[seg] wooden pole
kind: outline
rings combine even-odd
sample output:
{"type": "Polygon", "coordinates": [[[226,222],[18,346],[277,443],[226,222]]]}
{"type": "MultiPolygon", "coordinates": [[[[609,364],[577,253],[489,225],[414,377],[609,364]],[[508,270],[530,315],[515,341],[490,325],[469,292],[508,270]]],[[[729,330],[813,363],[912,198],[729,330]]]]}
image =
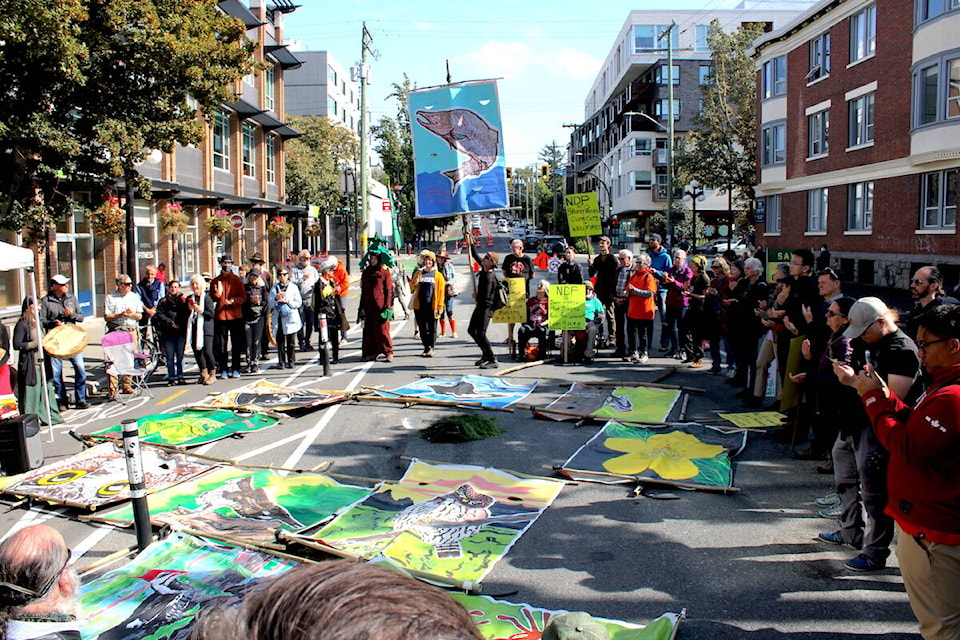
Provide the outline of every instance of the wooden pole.
{"type": "Polygon", "coordinates": [[[552,467],[544,465],[543,468],[566,473],[573,473],[603,477],[617,478],[642,483],[658,484],[699,490],[728,493],[729,492],[740,492],[740,489],[735,487],[712,487],[661,479],[651,478],[642,478],[635,476],[591,471],[565,468],[560,465],[556,465],[552,467]]]}

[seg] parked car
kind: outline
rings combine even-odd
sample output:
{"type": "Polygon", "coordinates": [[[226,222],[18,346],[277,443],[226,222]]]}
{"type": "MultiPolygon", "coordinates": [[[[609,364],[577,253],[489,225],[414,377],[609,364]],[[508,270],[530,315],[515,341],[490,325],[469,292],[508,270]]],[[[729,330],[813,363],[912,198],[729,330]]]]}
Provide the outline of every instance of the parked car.
{"type": "Polygon", "coordinates": [[[541,240],[544,236],[543,232],[539,230],[528,230],[524,239],[524,250],[531,251],[535,251],[539,249],[541,240]]]}
{"type": "Polygon", "coordinates": [[[561,256],[568,246],[567,240],[562,236],[556,235],[546,235],[540,240],[539,249],[551,256],[561,256]]]}
{"type": "Polygon", "coordinates": [[[497,223],[497,231],[503,233],[508,232],[510,228],[508,221],[504,219],[500,219],[497,223]]]}
{"type": "Polygon", "coordinates": [[[717,238],[694,248],[694,254],[715,255],[724,253],[731,247],[739,256],[747,251],[747,247],[743,240],[738,238],[733,239],[732,247],[726,238],[717,238]]]}

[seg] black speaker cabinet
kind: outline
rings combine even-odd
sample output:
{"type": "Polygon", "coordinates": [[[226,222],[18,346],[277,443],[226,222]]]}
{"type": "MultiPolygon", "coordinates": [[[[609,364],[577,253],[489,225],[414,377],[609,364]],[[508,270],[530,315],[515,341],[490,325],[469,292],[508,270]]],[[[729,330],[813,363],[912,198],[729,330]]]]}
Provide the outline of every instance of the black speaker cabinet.
{"type": "Polygon", "coordinates": [[[41,425],[37,414],[27,414],[14,418],[0,421],[0,466],[7,475],[19,474],[42,466],[44,459],[42,445],[41,425]]]}

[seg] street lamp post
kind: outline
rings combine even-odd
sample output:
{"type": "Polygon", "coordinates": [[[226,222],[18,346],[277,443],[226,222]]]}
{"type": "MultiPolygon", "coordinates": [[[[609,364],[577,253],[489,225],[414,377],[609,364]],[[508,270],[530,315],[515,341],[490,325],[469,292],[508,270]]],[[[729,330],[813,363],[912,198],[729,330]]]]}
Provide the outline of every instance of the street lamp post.
{"type": "Polygon", "coordinates": [[[692,214],[692,247],[695,247],[697,243],[697,202],[703,202],[705,199],[705,188],[695,179],[690,181],[688,185],[684,188],[683,200],[691,202],[692,214]]]}

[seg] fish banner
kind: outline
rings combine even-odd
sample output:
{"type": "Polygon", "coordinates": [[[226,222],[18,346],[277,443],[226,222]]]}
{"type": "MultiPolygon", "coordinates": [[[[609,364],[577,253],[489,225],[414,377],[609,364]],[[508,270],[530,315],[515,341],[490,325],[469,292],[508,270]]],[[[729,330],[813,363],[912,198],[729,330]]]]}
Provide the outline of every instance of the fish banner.
{"type": "Polygon", "coordinates": [[[342,402],[348,398],[347,394],[329,393],[314,389],[305,389],[285,387],[268,382],[263,379],[227,392],[211,396],[195,406],[200,407],[253,411],[294,412],[304,412],[317,407],[342,402]]]}
{"type": "Polygon", "coordinates": [[[384,397],[396,397],[407,396],[448,402],[467,403],[475,403],[488,408],[503,408],[521,400],[530,394],[538,386],[536,381],[527,385],[510,383],[500,378],[469,375],[450,379],[434,378],[424,378],[407,385],[389,391],[377,390],[376,393],[384,397]]]}
{"type": "Polygon", "coordinates": [[[459,83],[411,91],[408,98],[415,166],[416,216],[424,218],[449,216],[460,213],[501,209],[509,206],[502,134],[502,127],[496,81],[491,80],[459,83]]]}
{"type": "Polygon", "coordinates": [[[618,387],[596,386],[580,383],[573,383],[567,391],[548,406],[534,411],[535,415],[559,421],[576,419],[585,416],[614,419],[623,422],[654,423],[665,422],[681,394],[679,390],[648,387],[618,387]],[[566,413],[551,413],[550,409],[566,413]]]}
{"type": "MultiPolygon", "coordinates": [[[[127,469],[124,454],[115,443],[104,443],[53,464],[47,465],[19,475],[0,478],[0,492],[35,498],[46,502],[93,510],[104,505],[129,499],[130,495],[127,469]]],[[[191,459],[182,454],[148,446],[142,446],[142,459],[145,484],[149,494],[210,470],[212,465],[191,459]]]]}
{"type": "Polygon", "coordinates": [[[384,485],[367,499],[340,515],[312,537],[346,554],[371,559],[380,557],[408,571],[429,575],[449,584],[478,583],[520,536],[552,502],[563,487],[563,482],[545,478],[522,478],[498,469],[462,465],[430,464],[414,460],[400,481],[384,485]]]}
{"type": "Polygon", "coordinates": [[[215,546],[195,537],[175,532],[166,539],[153,543],[126,565],[82,585],[80,592],[80,628],[84,640],[144,640],[153,639],[186,640],[196,617],[202,610],[216,606],[232,607],[238,605],[249,592],[266,586],[266,579],[278,576],[295,567],[296,563],[257,551],[227,546],[215,546]]]}
{"type": "MultiPolygon", "coordinates": [[[[451,593],[452,597],[471,614],[482,636],[487,640],[540,639],[546,625],[551,617],[568,612],[564,610],[552,610],[500,600],[486,596],[451,593]]],[[[593,618],[606,628],[611,640],[672,640],[683,617],[683,613],[665,613],[646,625],[637,625],[617,620],[593,618]]]]}
{"type": "MultiPolygon", "coordinates": [[[[275,541],[274,530],[296,531],[316,525],[368,496],[373,489],[341,484],[323,474],[306,472],[282,475],[272,470],[254,470],[231,467],[221,467],[199,477],[158,492],[150,496],[148,503],[152,522],[157,526],[169,524],[175,529],[189,529],[194,532],[254,543],[275,541]]],[[[125,505],[99,515],[98,520],[128,526],[133,524],[132,506],[125,505]]]]}
{"type": "MultiPolygon", "coordinates": [[[[240,413],[223,410],[188,410],[188,411],[150,415],[137,420],[141,442],[187,447],[196,446],[243,433],[257,431],[275,425],[279,419],[268,415],[252,413],[240,413]]],[[[122,439],[122,426],[118,425],[90,434],[92,436],[118,439],[122,439]]]]}
{"type": "Polygon", "coordinates": [[[657,483],[696,488],[731,488],[733,480],[732,457],[739,453],[746,444],[746,434],[742,432],[728,434],[706,426],[691,423],[655,428],[640,428],[609,421],[594,436],[563,463],[561,470],[565,475],[577,480],[605,483],[618,483],[636,481],[657,483]]]}

